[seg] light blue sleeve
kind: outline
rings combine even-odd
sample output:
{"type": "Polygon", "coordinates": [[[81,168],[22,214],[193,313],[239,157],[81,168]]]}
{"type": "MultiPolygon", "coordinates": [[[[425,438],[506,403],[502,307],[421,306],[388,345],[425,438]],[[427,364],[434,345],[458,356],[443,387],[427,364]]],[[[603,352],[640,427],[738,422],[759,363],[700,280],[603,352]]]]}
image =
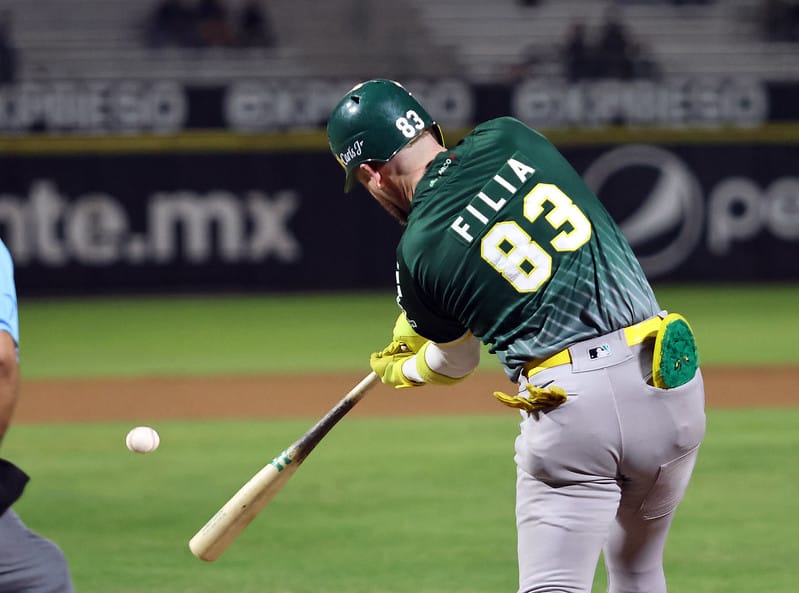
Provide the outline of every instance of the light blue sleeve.
{"type": "Polygon", "coordinates": [[[12,258],[5,244],[0,240],[0,330],[8,332],[12,337],[17,345],[19,344],[19,327],[18,318],[17,299],[12,258]]]}

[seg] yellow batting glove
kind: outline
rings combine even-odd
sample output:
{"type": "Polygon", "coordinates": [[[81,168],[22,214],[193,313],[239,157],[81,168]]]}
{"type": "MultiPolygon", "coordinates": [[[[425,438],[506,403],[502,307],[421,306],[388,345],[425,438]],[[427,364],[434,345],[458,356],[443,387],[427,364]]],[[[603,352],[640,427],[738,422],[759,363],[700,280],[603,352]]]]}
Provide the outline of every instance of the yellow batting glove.
{"type": "Polygon", "coordinates": [[[424,385],[424,383],[417,383],[409,380],[402,372],[402,366],[404,362],[414,355],[407,345],[393,340],[383,351],[372,354],[370,358],[370,365],[372,369],[380,378],[383,383],[389,385],[393,386],[397,389],[416,387],[424,385]]]}
{"type": "Polygon", "coordinates": [[[411,326],[408,321],[405,313],[401,312],[396,321],[393,330],[393,341],[406,345],[412,353],[417,353],[428,340],[417,333],[411,326]]]}
{"type": "Polygon", "coordinates": [[[567,400],[567,394],[565,390],[559,387],[552,385],[546,388],[537,387],[528,383],[525,387],[529,394],[528,396],[515,395],[515,396],[498,391],[493,394],[500,402],[510,407],[520,409],[530,413],[535,413],[556,407],[560,405],[567,400]]]}

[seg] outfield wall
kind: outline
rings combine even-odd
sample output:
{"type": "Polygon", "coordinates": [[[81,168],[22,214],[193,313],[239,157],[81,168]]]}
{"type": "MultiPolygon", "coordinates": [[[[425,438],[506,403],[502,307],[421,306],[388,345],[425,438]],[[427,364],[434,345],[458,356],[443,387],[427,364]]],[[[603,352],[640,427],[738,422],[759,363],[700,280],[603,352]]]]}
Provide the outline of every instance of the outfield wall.
{"type": "MultiPolygon", "coordinates": [[[[209,291],[288,291],[391,288],[393,280],[393,251],[401,229],[360,189],[345,197],[342,172],[325,147],[320,133],[305,136],[245,135],[36,139],[6,140],[0,158],[0,235],[15,255],[19,293],[26,295],[209,291]]],[[[618,220],[651,278],[660,281],[787,281],[799,279],[799,134],[782,134],[779,129],[730,135],[717,132],[650,133],[553,134],[553,138],[618,220]]]]}
{"type": "MultiPolygon", "coordinates": [[[[234,80],[191,84],[173,80],[126,79],[121,72],[119,79],[63,79],[9,84],[0,89],[0,134],[77,133],[90,134],[169,133],[210,129],[257,133],[316,129],[323,127],[333,106],[358,81],[334,76],[234,80]]],[[[468,127],[475,122],[510,114],[537,127],[586,129],[616,125],[677,127],[696,126],[748,127],[799,121],[799,82],[778,81],[743,75],[695,75],[631,80],[601,79],[571,83],[554,77],[528,78],[505,84],[480,84],[457,78],[429,79],[408,76],[401,81],[423,103],[441,124],[447,127],[468,127]]]]}
{"type": "MultiPolygon", "coordinates": [[[[79,295],[197,291],[270,292],[393,288],[394,248],[401,230],[359,187],[350,198],[342,194],[343,174],[328,152],[323,127],[334,102],[356,81],[339,79],[300,78],[288,80],[252,80],[194,86],[172,81],[116,80],[64,80],[6,85],[0,93],[0,232],[16,260],[18,289],[21,295],[79,295]]],[[[651,280],[680,283],[703,281],[795,281],[799,275],[799,116],[799,84],[728,76],[671,78],[655,81],[596,81],[570,85],[558,80],[529,79],[506,85],[482,85],[454,79],[403,81],[443,126],[452,145],[476,122],[508,114],[542,130],[560,147],[619,222],[651,280]]]]}

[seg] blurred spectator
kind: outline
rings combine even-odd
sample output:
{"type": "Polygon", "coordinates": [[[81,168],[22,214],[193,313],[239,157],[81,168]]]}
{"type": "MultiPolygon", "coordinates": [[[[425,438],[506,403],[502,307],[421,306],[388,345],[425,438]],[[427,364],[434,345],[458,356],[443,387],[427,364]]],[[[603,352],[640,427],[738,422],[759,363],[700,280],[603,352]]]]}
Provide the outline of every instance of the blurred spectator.
{"type": "Polygon", "coordinates": [[[676,6],[683,5],[705,5],[713,3],[716,0],[620,0],[621,4],[635,5],[648,4],[652,5],[663,4],[671,4],[676,6]]]}
{"type": "Polygon", "coordinates": [[[229,20],[227,7],[222,4],[219,0],[199,0],[196,11],[196,16],[200,41],[201,45],[208,47],[231,46],[234,44],[234,37],[232,28],[229,20]]]}
{"type": "Polygon", "coordinates": [[[15,82],[17,77],[17,51],[12,38],[12,15],[7,9],[0,14],[0,85],[5,85],[15,82]]]}
{"type": "Polygon", "coordinates": [[[631,78],[638,79],[657,79],[661,74],[660,64],[655,60],[651,51],[640,41],[632,40],[629,46],[629,57],[632,69],[631,72],[631,78]]]}
{"type": "Polygon", "coordinates": [[[541,49],[539,45],[532,43],[524,48],[521,52],[519,60],[509,65],[507,76],[509,82],[517,82],[532,77],[536,76],[538,68],[544,63],[541,49]]]}
{"type": "Polygon", "coordinates": [[[184,0],[162,0],[155,7],[148,19],[146,26],[147,39],[149,44],[156,47],[171,46],[190,47],[198,45],[197,25],[193,8],[187,5],[184,0]]]}
{"type": "Polygon", "coordinates": [[[262,5],[263,0],[244,0],[237,14],[235,24],[231,19],[229,9],[221,0],[196,0],[193,5],[186,0],[160,0],[154,7],[145,25],[147,43],[154,47],[174,46],[179,47],[271,47],[275,45],[276,39],[272,22],[262,5]]]}
{"type": "Polygon", "coordinates": [[[615,2],[608,5],[601,24],[596,42],[590,42],[587,27],[581,22],[573,22],[561,50],[561,59],[564,75],[570,82],[605,78],[623,80],[642,78],[655,78],[659,73],[658,65],[642,43],[629,33],[615,2]]]}
{"type": "Polygon", "coordinates": [[[258,0],[247,0],[242,7],[239,15],[238,30],[238,41],[242,46],[249,47],[273,47],[276,43],[273,26],[271,20],[258,0]]]}
{"type": "Polygon", "coordinates": [[[761,21],[765,37],[771,41],[783,41],[792,42],[799,41],[799,0],[763,0],[760,5],[761,21]]]}
{"type": "Polygon", "coordinates": [[[588,44],[586,25],[582,22],[574,22],[571,27],[565,44],[563,48],[563,53],[562,57],[566,74],[569,81],[575,81],[592,77],[594,73],[593,71],[594,63],[591,56],[592,51],[588,44]]]}
{"type": "Polygon", "coordinates": [[[598,69],[600,76],[608,78],[621,79],[627,79],[632,78],[633,66],[631,55],[632,44],[616,4],[612,3],[607,6],[601,27],[596,51],[596,55],[599,62],[598,69]]]}

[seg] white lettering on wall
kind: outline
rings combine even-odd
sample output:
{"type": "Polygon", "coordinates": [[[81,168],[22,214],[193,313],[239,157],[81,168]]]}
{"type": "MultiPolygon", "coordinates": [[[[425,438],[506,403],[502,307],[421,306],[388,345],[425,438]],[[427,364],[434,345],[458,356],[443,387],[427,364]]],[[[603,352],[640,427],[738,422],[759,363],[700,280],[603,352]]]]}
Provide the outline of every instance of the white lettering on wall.
{"type": "Polygon", "coordinates": [[[148,198],[146,204],[146,229],[135,229],[121,201],[111,195],[98,193],[75,196],[72,200],[63,195],[53,181],[43,179],[32,182],[27,196],[0,194],[0,227],[2,234],[18,265],[37,263],[57,267],[73,263],[95,266],[111,265],[116,263],[141,264],[151,263],[164,264],[182,259],[194,264],[217,260],[230,263],[274,260],[284,263],[296,262],[302,254],[301,245],[289,226],[301,200],[294,190],[283,190],[270,195],[254,190],[241,195],[226,191],[195,192],[191,191],[157,192],[148,198]]]}

